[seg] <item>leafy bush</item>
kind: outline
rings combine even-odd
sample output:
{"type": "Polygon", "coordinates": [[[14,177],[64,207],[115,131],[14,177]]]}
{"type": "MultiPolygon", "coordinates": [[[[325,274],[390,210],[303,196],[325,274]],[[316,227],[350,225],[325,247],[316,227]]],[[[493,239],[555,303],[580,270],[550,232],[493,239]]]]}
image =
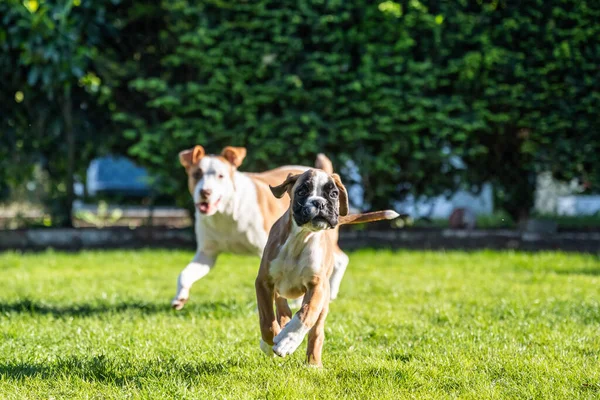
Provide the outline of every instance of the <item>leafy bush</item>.
{"type": "Polygon", "coordinates": [[[178,197],[181,205],[188,202],[183,174],[176,157],[179,150],[199,143],[215,153],[227,144],[249,147],[245,170],[259,170],[287,163],[312,164],[316,153],[323,151],[332,157],[338,170],[349,159],[358,164],[368,203],[374,208],[386,207],[410,193],[430,195],[448,193],[467,182],[475,192],[486,181],[496,187],[498,204],[515,219],[526,216],[533,203],[535,173],[551,170],[558,178],[582,177],[590,189],[600,189],[599,90],[600,7],[595,1],[558,0],[511,3],[504,0],[419,1],[313,0],[285,1],[261,0],[237,2],[175,0],[146,2],[119,1],[79,2],[77,6],[49,1],[41,3],[36,11],[26,10],[21,3],[13,0],[0,4],[4,25],[0,30],[0,67],[9,86],[0,104],[10,117],[0,157],[31,164],[31,155],[41,153],[48,159],[56,180],[67,172],[63,128],[68,127],[65,110],[72,110],[78,148],[75,171],[97,149],[124,150],[163,177],[163,192],[178,197]],[[26,58],[31,44],[38,54],[60,48],[56,59],[26,58]],[[29,107],[16,106],[13,97],[21,90],[29,107]],[[55,23],[55,14],[67,21],[53,30],[43,26],[55,23]],[[36,136],[34,141],[23,140],[31,130],[36,136]],[[25,143],[13,153],[7,147],[25,143]]]}
{"type": "Polygon", "coordinates": [[[35,166],[42,166],[49,174],[49,194],[45,200],[57,225],[69,225],[75,174],[82,175],[92,157],[109,148],[116,138],[115,131],[109,129],[111,108],[106,100],[106,89],[100,87],[99,55],[110,43],[116,31],[107,17],[107,10],[118,0],[93,2],[84,0],[68,1],[28,1],[9,0],[0,2],[0,77],[4,86],[0,93],[0,183],[0,190],[5,182],[14,188],[32,176],[35,166]]]}
{"type": "Polygon", "coordinates": [[[409,193],[433,195],[454,189],[460,180],[474,184],[473,190],[487,180],[496,186],[500,206],[514,218],[526,215],[532,205],[535,173],[549,169],[562,178],[583,177],[598,187],[598,114],[594,108],[598,101],[598,8],[591,2],[577,1],[510,4],[504,1],[478,2],[407,1],[374,3],[365,1],[310,1],[284,2],[265,0],[246,3],[194,2],[179,0],[163,3],[151,13],[161,12],[143,46],[137,47],[139,68],[126,87],[133,99],[144,98],[145,108],[123,96],[116,119],[123,123],[127,137],[135,142],[130,152],[160,173],[168,173],[176,184],[169,189],[174,193],[184,193],[184,183],[174,155],[181,149],[199,142],[215,152],[227,144],[244,145],[250,149],[245,169],[256,170],[291,162],[310,164],[316,152],[323,151],[332,156],[338,167],[350,158],[359,165],[367,203],[381,208],[409,193]],[[464,170],[456,156],[464,160],[464,170]]]}

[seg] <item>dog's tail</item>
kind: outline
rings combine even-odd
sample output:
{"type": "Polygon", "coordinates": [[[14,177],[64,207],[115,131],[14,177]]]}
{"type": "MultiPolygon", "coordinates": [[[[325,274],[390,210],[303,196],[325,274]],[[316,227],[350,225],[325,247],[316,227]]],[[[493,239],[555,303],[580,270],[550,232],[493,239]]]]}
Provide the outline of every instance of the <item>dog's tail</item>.
{"type": "Polygon", "coordinates": [[[321,153],[319,153],[316,158],[315,165],[315,167],[324,171],[329,174],[333,174],[334,173],[333,166],[331,161],[325,154],[321,153]]]}
{"type": "MultiPolygon", "coordinates": [[[[401,216],[393,210],[386,210],[384,211],[380,211],[347,215],[339,217],[339,225],[355,224],[371,222],[382,220],[391,220],[401,216]]],[[[331,160],[323,153],[318,153],[315,163],[315,167],[324,171],[329,174],[333,174],[334,172],[331,160]]]]}
{"type": "Polygon", "coordinates": [[[366,213],[352,214],[344,216],[339,216],[339,225],[343,225],[365,223],[377,221],[382,220],[391,220],[396,218],[400,216],[398,213],[392,210],[387,210],[383,211],[378,211],[366,213]]]}

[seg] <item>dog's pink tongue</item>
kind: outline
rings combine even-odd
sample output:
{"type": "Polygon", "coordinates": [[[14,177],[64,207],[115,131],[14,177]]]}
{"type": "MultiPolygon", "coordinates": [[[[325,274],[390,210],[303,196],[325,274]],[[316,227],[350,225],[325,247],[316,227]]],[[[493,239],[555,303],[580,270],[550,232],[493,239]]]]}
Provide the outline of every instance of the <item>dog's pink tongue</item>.
{"type": "Polygon", "coordinates": [[[207,202],[202,202],[201,204],[200,202],[198,209],[199,207],[200,212],[205,213],[207,213],[209,209],[209,203],[207,202]]]}

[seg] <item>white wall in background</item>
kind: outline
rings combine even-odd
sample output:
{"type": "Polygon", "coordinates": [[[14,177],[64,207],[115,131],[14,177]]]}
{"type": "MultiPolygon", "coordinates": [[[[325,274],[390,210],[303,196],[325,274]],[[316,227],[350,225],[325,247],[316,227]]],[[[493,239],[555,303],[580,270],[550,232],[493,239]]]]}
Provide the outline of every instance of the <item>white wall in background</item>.
{"type": "Polygon", "coordinates": [[[413,218],[426,217],[434,219],[447,219],[455,208],[465,208],[470,210],[477,215],[488,215],[492,214],[494,210],[493,197],[493,187],[489,184],[485,184],[479,194],[474,194],[464,190],[460,190],[450,197],[440,196],[429,198],[422,197],[415,199],[414,196],[408,196],[406,200],[397,203],[397,212],[410,214],[413,218]]]}
{"type": "Polygon", "coordinates": [[[574,195],[570,196],[560,196],[557,200],[557,208],[556,212],[558,215],[573,216],[586,216],[600,214],[600,195],[574,195]]]}
{"type": "MultiPolygon", "coordinates": [[[[561,197],[574,195],[583,191],[583,187],[579,184],[577,180],[573,180],[570,182],[562,182],[555,180],[550,172],[544,172],[537,175],[534,209],[537,213],[544,214],[560,214],[567,211],[559,211],[559,209],[566,210],[569,206],[567,204],[569,200],[564,201],[562,206],[559,206],[559,200],[561,197]]],[[[573,207],[570,212],[575,212],[573,207]]],[[[577,215],[575,214],[567,214],[570,215],[577,215]]]]}
{"type": "MultiPolygon", "coordinates": [[[[431,198],[408,196],[403,202],[397,202],[394,208],[397,212],[408,214],[414,218],[425,217],[437,219],[447,219],[455,208],[462,207],[469,209],[478,215],[488,215],[493,213],[493,190],[491,184],[485,184],[479,194],[476,195],[462,189],[449,198],[442,196],[438,196],[431,198]]],[[[369,205],[364,203],[364,191],[362,185],[360,184],[361,178],[358,166],[350,160],[342,169],[343,174],[348,177],[353,181],[358,183],[346,185],[351,205],[359,209],[368,209],[369,205]]]]}

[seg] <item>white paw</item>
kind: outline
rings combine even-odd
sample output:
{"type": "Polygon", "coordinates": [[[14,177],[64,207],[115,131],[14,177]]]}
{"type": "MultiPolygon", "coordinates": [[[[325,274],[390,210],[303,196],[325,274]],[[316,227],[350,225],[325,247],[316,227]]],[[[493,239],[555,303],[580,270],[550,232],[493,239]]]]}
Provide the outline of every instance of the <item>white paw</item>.
{"type": "Polygon", "coordinates": [[[260,341],[260,348],[263,352],[263,353],[269,357],[275,357],[275,355],[273,351],[273,346],[272,346],[267,343],[261,338],[260,341]]]}
{"type": "Polygon", "coordinates": [[[176,310],[180,310],[184,308],[184,306],[187,301],[187,299],[174,299],[171,303],[171,307],[176,310]]]}
{"type": "Polygon", "coordinates": [[[281,331],[274,339],[274,344],[273,349],[274,353],[281,357],[284,357],[293,353],[300,345],[310,329],[304,326],[296,315],[281,331]]]}
{"type": "Polygon", "coordinates": [[[180,288],[177,294],[171,302],[171,307],[176,310],[181,310],[188,301],[189,299],[189,290],[184,288],[180,288]]]}

